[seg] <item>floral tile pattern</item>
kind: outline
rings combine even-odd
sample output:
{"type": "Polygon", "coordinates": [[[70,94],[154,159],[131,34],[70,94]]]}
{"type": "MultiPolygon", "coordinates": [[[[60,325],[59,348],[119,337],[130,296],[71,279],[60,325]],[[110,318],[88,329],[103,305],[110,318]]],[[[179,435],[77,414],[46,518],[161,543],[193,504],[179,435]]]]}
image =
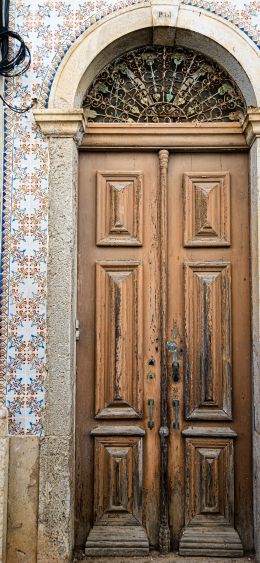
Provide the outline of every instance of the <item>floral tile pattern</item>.
{"type": "MultiPolygon", "coordinates": [[[[43,434],[46,368],[46,287],[48,228],[47,207],[48,181],[48,157],[47,142],[35,126],[31,112],[22,116],[5,109],[4,138],[4,186],[3,197],[1,287],[0,297],[1,307],[1,341],[2,351],[0,363],[0,400],[7,404],[10,414],[10,433],[43,434]]],[[[5,84],[6,96],[16,105],[28,105],[33,97],[37,97],[42,108],[48,103],[48,96],[55,72],[64,54],[82,32],[104,16],[130,5],[148,2],[150,0],[13,0],[10,17],[10,27],[19,31],[31,49],[32,65],[26,75],[5,84]]],[[[256,0],[182,0],[184,4],[193,5],[217,14],[240,28],[256,45],[260,46],[260,2],[256,0]]]]}

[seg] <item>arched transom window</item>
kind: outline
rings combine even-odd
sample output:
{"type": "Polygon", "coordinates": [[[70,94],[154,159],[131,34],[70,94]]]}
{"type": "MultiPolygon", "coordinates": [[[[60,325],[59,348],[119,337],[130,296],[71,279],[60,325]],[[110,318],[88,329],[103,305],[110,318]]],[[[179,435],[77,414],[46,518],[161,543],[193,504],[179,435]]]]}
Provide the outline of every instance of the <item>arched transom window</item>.
{"type": "Polygon", "coordinates": [[[143,48],[138,48],[121,56],[108,65],[96,78],[87,92],[83,104],[89,122],[146,123],[161,123],[237,121],[242,121],[246,112],[246,106],[242,95],[237,86],[227,73],[217,64],[200,53],[179,47],[150,46],[143,48]]]}

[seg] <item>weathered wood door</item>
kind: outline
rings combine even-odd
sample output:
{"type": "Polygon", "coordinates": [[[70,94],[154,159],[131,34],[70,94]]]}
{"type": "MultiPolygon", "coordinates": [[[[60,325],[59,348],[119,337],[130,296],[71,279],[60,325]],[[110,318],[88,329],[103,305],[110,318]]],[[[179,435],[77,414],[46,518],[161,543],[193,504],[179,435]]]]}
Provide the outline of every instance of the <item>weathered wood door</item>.
{"type": "Polygon", "coordinates": [[[80,158],[78,292],[78,312],[80,323],[77,369],[77,487],[76,494],[77,542],[81,544],[88,534],[86,549],[87,554],[145,554],[150,547],[167,542],[167,525],[169,530],[171,549],[179,549],[181,554],[237,556],[252,548],[250,350],[249,238],[247,154],[238,153],[180,154],[164,152],[82,152],[80,158]],[[165,361],[167,365],[166,390],[162,388],[165,361]],[[166,422],[160,416],[165,406],[166,422]]]}

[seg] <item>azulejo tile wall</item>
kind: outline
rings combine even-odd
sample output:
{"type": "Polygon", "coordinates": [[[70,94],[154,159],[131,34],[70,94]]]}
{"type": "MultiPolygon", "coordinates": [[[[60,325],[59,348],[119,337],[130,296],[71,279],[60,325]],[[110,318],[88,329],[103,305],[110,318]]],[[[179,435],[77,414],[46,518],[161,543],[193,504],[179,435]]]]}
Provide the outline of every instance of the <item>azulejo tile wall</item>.
{"type": "MultiPolygon", "coordinates": [[[[47,196],[48,192],[48,154],[47,143],[35,125],[31,112],[21,116],[5,109],[5,128],[3,210],[2,224],[1,333],[2,344],[0,383],[0,400],[7,404],[10,415],[10,433],[41,434],[43,430],[46,365],[46,285],[48,238],[47,196]]],[[[32,56],[32,65],[26,75],[14,81],[8,81],[5,86],[6,95],[14,105],[28,105],[33,97],[37,97],[41,108],[46,106],[51,85],[57,68],[64,55],[80,34],[102,17],[130,5],[149,2],[149,0],[15,0],[11,8],[10,27],[18,30],[30,48],[32,56]]],[[[260,47],[260,3],[256,0],[183,0],[184,4],[194,5],[217,14],[230,21],[237,26],[260,47]]]]}

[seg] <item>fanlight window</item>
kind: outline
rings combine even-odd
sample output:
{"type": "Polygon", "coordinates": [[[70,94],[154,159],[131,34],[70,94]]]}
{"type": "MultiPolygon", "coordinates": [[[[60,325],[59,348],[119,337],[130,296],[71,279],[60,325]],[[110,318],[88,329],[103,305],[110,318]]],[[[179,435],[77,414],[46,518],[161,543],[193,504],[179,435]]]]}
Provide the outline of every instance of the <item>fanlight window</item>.
{"type": "Polygon", "coordinates": [[[213,61],[198,53],[184,48],[151,46],[144,48],[140,48],[127,53],[117,59],[106,67],[93,82],[87,93],[83,105],[89,122],[146,123],[161,123],[237,121],[242,121],[246,112],[245,102],[236,85],[226,72],[213,61]]]}

